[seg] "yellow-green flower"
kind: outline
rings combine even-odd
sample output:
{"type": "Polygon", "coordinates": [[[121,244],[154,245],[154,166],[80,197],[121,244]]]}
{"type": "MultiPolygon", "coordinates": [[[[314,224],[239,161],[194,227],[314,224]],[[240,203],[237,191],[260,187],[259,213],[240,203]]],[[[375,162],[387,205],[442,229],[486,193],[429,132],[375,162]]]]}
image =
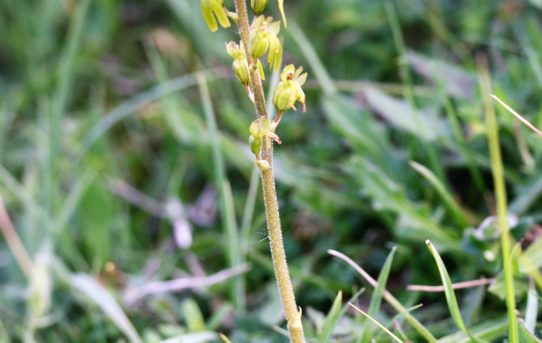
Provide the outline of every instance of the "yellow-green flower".
{"type": "Polygon", "coordinates": [[[268,2],[268,0],[251,0],[251,6],[255,14],[260,14],[264,11],[266,6],[268,2]]]}
{"type": "Polygon", "coordinates": [[[305,111],[305,95],[301,87],[305,82],[307,77],[307,73],[302,73],[304,68],[300,67],[296,69],[294,65],[291,64],[284,67],[280,75],[281,82],[275,88],[273,96],[273,103],[279,115],[280,115],[285,111],[292,109],[296,110],[295,103],[300,102],[303,107],[303,111],[305,111]]]}
{"type": "Polygon", "coordinates": [[[250,31],[249,50],[252,57],[259,58],[267,53],[267,60],[271,69],[274,70],[278,70],[282,59],[282,44],[278,36],[280,29],[280,22],[278,21],[274,22],[272,17],[265,18],[264,16],[256,16],[251,26],[250,31]]]}
{"type": "Polygon", "coordinates": [[[224,7],[224,0],[201,0],[201,9],[203,17],[210,31],[214,32],[218,29],[217,20],[220,25],[224,28],[230,27],[230,23],[227,14],[226,10],[224,7]]]}
{"type": "Polygon", "coordinates": [[[228,43],[227,42],[226,47],[227,52],[234,60],[232,66],[236,76],[245,87],[250,84],[250,73],[248,63],[245,52],[244,47],[241,41],[240,47],[236,42],[232,41],[228,43]]]}
{"type": "Polygon", "coordinates": [[[276,126],[268,119],[264,117],[260,117],[252,122],[249,128],[250,135],[249,139],[249,143],[251,150],[255,155],[257,159],[261,149],[262,142],[264,137],[267,137],[272,139],[276,142],[280,144],[281,142],[279,137],[275,134],[274,130],[276,126]]]}

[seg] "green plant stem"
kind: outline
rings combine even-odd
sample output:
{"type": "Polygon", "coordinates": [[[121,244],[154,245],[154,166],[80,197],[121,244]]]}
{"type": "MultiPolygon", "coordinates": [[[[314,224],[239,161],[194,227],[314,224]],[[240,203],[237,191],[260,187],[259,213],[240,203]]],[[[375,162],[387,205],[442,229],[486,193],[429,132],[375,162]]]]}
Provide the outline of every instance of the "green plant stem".
{"type": "Polygon", "coordinates": [[[508,222],[506,192],[504,180],[504,172],[499,142],[498,129],[493,103],[490,98],[491,88],[491,83],[486,61],[482,60],[479,64],[480,86],[481,91],[486,114],[487,135],[490,153],[497,208],[498,225],[500,229],[501,237],[501,249],[505,281],[505,287],[507,311],[509,331],[509,341],[512,343],[519,343],[519,338],[516,314],[516,309],[513,274],[511,255],[511,241],[508,222]]]}
{"type": "MultiPolygon", "coordinates": [[[[260,168],[264,201],[272,259],[279,292],[288,325],[291,343],[304,343],[304,336],[301,318],[301,311],[298,310],[295,298],[293,287],[290,279],[282,235],[279,211],[277,199],[272,165],[273,159],[273,142],[268,138],[264,138],[262,146],[261,158],[268,162],[269,168],[260,168]]],[[[255,107],[258,117],[262,117],[267,118],[267,114],[266,105],[262,83],[256,63],[250,55],[248,48],[249,40],[249,25],[246,0],[236,0],[235,2],[238,21],[239,33],[244,46],[249,65],[252,71],[251,76],[251,83],[255,107]]]]}

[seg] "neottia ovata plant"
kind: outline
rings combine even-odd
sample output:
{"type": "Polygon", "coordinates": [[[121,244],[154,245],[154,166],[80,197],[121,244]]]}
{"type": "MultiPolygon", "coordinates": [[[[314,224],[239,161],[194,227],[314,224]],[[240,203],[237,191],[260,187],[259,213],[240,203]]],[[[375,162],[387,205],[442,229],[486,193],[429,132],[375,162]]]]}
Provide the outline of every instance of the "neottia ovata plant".
{"type": "MultiPolygon", "coordinates": [[[[272,118],[268,117],[262,83],[265,78],[265,72],[261,61],[266,56],[266,61],[271,71],[278,71],[281,65],[283,49],[281,41],[278,36],[281,28],[281,22],[263,14],[268,0],[251,0],[250,4],[254,15],[250,23],[246,0],[235,0],[235,12],[228,11],[223,0],[201,0],[202,15],[210,30],[216,31],[219,25],[225,28],[231,27],[231,20],[237,24],[240,40],[239,42],[232,41],[226,44],[226,52],[233,58],[232,69],[254,105],[257,117],[249,126],[249,142],[250,148],[255,157],[255,162],[260,170],[270,246],[277,283],[289,330],[291,342],[298,343],[305,342],[301,318],[301,311],[296,304],[293,288],[290,280],[286,258],[282,240],[282,234],[273,171],[273,143],[281,143],[276,131],[284,112],[296,108],[296,104],[300,103],[304,112],[305,108],[305,95],[302,88],[307,76],[302,67],[297,68],[293,65],[284,66],[280,74],[280,81],[273,91],[273,101],[277,114],[272,118]]],[[[286,22],[283,7],[283,0],[278,0],[278,5],[285,28],[286,22]]]]}

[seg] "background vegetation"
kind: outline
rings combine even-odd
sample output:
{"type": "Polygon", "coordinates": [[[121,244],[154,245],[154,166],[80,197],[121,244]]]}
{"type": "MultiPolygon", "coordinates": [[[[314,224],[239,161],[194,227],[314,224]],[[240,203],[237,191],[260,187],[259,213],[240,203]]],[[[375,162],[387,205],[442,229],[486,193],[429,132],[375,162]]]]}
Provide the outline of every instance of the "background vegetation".
{"type": "MultiPolygon", "coordinates": [[[[234,38],[234,32],[209,33],[201,17],[198,0],[137,1],[13,0],[0,2],[0,196],[32,261],[25,261],[22,249],[0,242],[0,341],[77,342],[143,341],[200,342],[217,340],[216,332],[225,332],[233,342],[284,342],[280,305],[272,274],[258,180],[247,145],[248,127],[255,115],[243,90],[233,78],[223,42],[234,38]],[[23,256],[21,269],[13,255],[23,256]]],[[[453,282],[483,278],[498,278],[490,287],[474,287],[456,292],[465,325],[490,340],[502,341],[507,329],[498,232],[492,220],[495,204],[477,59],[485,57],[489,64],[494,93],[542,127],[542,8],[539,0],[466,1],[444,0],[375,1],[363,0],[292,1],[285,1],[290,27],[284,34],[287,63],[303,64],[310,73],[306,88],[308,113],[287,113],[279,130],[283,145],[275,148],[278,189],[288,257],[308,336],[322,342],[358,340],[364,321],[350,309],[340,312],[338,302],[326,319],[337,293],[366,310],[374,292],[355,270],[327,253],[328,248],[344,252],[376,278],[392,246],[396,248],[386,287],[406,309],[424,303],[411,312],[441,342],[458,342],[465,337],[454,324],[443,293],[407,291],[407,284],[441,285],[438,268],[424,241],[431,238],[441,254],[453,282]]],[[[510,209],[509,221],[516,244],[514,256],[516,296],[526,330],[540,334],[540,323],[536,322],[540,285],[542,214],[542,145],[540,139],[499,108],[497,114],[510,209]]],[[[384,300],[374,316],[401,336],[420,342],[421,336],[384,300]]],[[[10,237],[8,218],[0,210],[0,224],[10,237]]],[[[374,327],[373,338],[380,342],[390,339],[374,327]]]]}

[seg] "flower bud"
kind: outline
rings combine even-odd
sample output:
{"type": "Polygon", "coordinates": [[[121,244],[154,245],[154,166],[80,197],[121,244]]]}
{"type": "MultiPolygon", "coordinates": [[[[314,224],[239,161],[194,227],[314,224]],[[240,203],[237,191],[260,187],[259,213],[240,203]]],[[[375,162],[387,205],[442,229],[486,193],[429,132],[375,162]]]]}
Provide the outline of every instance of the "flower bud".
{"type": "Polygon", "coordinates": [[[263,159],[259,160],[256,160],[255,162],[258,168],[262,171],[268,170],[270,167],[270,166],[269,162],[263,159]]]}
{"type": "Polygon", "coordinates": [[[284,112],[290,109],[294,106],[295,102],[295,95],[292,90],[292,88],[286,84],[281,82],[276,87],[274,91],[273,98],[273,103],[278,113],[284,112]]]}
{"type": "Polygon", "coordinates": [[[249,144],[250,148],[254,155],[258,158],[261,148],[262,142],[262,138],[257,138],[252,135],[250,135],[249,138],[249,144]]]}
{"type": "Polygon", "coordinates": [[[223,0],[201,0],[200,4],[203,17],[210,31],[214,32],[218,29],[217,20],[220,25],[224,28],[230,27],[230,23],[225,9],[223,0]]]}
{"type": "Polygon", "coordinates": [[[255,58],[259,58],[265,54],[269,47],[269,41],[266,34],[262,32],[258,32],[252,36],[249,43],[250,45],[250,52],[251,56],[255,58]]]}
{"type": "Polygon", "coordinates": [[[234,60],[232,64],[232,67],[236,76],[244,86],[248,86],[250,82],[250,72],[243,44],[239,46],[235,41],[231,41],[226,44],[226,51],[234,60]]]}
{"type": "Polygon", "coordinates": [[[248,86],[250,82],[250,76],[248,63],[245,58],[244,60],[237,59],[233,61],[232,67],[234,71],[235,74],[239,80],[244,86],[248,86]]]}
{"type": "Polygon", "coordinates": [[[251,0],[251,6],[255,14],[261,14],[264,10],[267,4],[268,0],[251,0]]]}
{"type": "Polygon", "coordinates": [[[270,120],[264,117],[260,117],[252,122],[249,128],[250,135],[254,138],[254,144],[258,144],[257,139],[261,140],[265,137],[273,139],[276,142],[280,144],[281,143],[280,139],[274,132],[275,127],[270,120]]]}
{"type": "Polygon", "coordinates": [[[282,44],[278,37],[278,34],[280,30],[280,22],[273,22],[272,17],[265,18],[264,16],[256,16],[250,28],[250,36],[249,45],[250,55],[255,58],[261,58],[265,53],[269,54],[267,59],[271,70],[278,70],[282,59],[282,44]]]}

